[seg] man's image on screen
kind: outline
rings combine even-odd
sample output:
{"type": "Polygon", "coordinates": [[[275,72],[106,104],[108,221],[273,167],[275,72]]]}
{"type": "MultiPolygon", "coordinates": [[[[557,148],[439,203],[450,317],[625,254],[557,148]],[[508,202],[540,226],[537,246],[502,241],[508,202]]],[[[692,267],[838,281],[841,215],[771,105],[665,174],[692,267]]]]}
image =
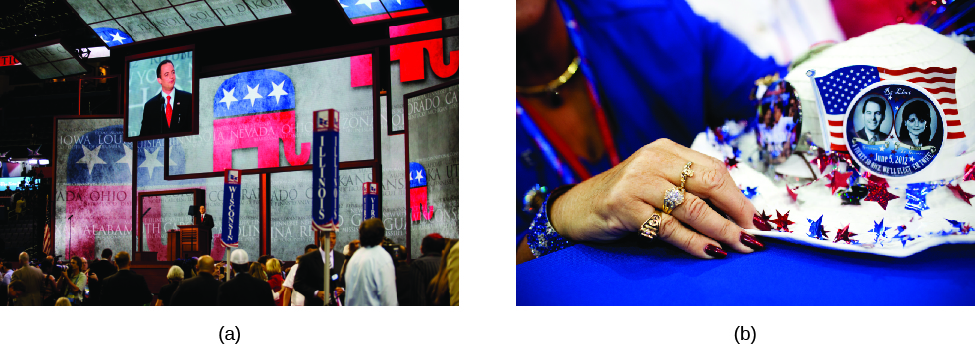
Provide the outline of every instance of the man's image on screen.
{"type": "Polygon", "coordinates": [[[190,132],[192,128],[192,93],[175,89],[176,75],[173,62],[169,60],[163,60],[156,68],[157,81],[161,87],[161,92],[147,101],[144,107],[140,136],[145,136],[172,133],[190,132]]]}

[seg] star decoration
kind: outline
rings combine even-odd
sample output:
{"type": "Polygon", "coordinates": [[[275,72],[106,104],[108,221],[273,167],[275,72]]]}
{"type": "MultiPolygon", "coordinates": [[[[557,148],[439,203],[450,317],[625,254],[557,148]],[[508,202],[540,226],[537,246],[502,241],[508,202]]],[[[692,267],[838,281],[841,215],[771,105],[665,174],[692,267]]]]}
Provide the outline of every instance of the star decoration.
{"type": "Polygon", "coordinates": [[[823,216],[821,216],[818,220],[814,221],[811,219],[807,219],[810,224],[809,231],[807,234],[809,237],[822,240],[828,240],[828,231],[825,230],[822,224],[822,220],[823,216]]]}
{"type": "Polygon", "coordinates": [[[841,187],[848,187],[848,180],[852,172],[840,172],[835,170],[828,174],[829,183],[825,186],[830,188],[833,194],[835,194],[836,190],[841,187]]]}
{"type": "Polygon", "coordinates": [[[88,168],[89,174],[92,174],[93,168],[96,164],[108,164],[99,157],[99,152],[102,145],[98,145],[94,150],[90,150],[83,145],[81,145],[84,151],[84,156],[78,161],[76,163],[86,164],[88,168]]]}
{"type": "Polygon", "coordinates": [[[285,84],[286,80],[282,80],[281,84],[276,84],[272,82],[271,82],[273,89],[273,90],[269,95],[268,93],[268,97],[274,96],[276,99],[276,105],[280,100],[280,96],[288,95],[288,93],[287,92],[283,90],[284,82],[285,84]]]}
{"type": "Polygon", "coordinates": [[[874,201],[881,205],[885,211],[890,200],[901,198],[887,191],[888,183],[881,177],[870,175],[867,187],[868,193],[864,201],[874,201]]]}
{"type": "Polygon", "coordinates": [[[163,167],[163,164],[159,161],[157,157],[160,150],[158,147],[156,150],[151,153],[149,153],[147,149],[144,149],[145,154],[146,158],[143,163],[139,165],[139,168],[147,168],[150,180],[152,177],[153,171],[155,167],[163,167]]]}
{"type": "Polygon", "coordinates": [[[253,106],[256,99],[260,98],[264,98],[258,92],[259,87],[259,83],[258,85],[253,88],[252,88],[248,85],[245,86],[248,88],[248,92],[243,99],[246,100],[250,100],[253,106]]]}
{"type": "Polygon", "coordinates": [[[975,163],[971,164],[967,164],[964,171],[963,177],[963,181],[968,181],[975,180],[975,163]]]}
{"type": "Polygon", "coordinates": [[[757,195],[758,194],[757,189],[757,187],[745,187],[745,189],[742,189],[742,193],[749,199],[751,199],[757,195]]]}
{"type": "Polygon", "coordinates": [[[926,203],[926,195],[935,189],[937,184],[921,183],[908,184],[906,192],[906,198],[907,202],[904,208],[917,212],[919,216],[923,216],[920,212],[931,208],[926,203]]]}
{"type": "Polygon", "coordinates": [[[119,34],[118,32],[110,35],[113,37],[112,41],[117,41],[121,43],[127,38],[121,37],[120,32],[119,34]]]}
{"type": "Polygon", "coordinates": [[[783,232],[793,232],[788,229],[788,225],[795,224],[788,219],[789,211],[784,215],[780,214],[776,209],[777,218],[771,222],[776,224],[777,228],[783,232]]]}
{"type": "Polygon", "coordinates": [[[913,238],[909,235],[905,235],[902,233],[906,230],[906,226],[902,225],[897,227],[898,231],[898,233],[892,237],[899,240],[902,242],[902,246],[906,246],[906,242],[916,239],[914,238],[913,238]]]}
{"type": "Polygon", "coordinates": [[[798,195],[797,194],[793,189],[787,186],[786,185],[787,192],[794,202],[798,201],[797,200],[798,195]]]}
{"type": "Polygon", "coordinates": [[[221,90],[224,94],[223,98],[219,101],[217,102],[220,103],[225,103],[227,107],[227,109],[229,109],[232,102],[239,101],[233,95],[235,88],[232,88],[229,92],[226,90],[221,89],[221,90]]]}
{"type": "Polygon", "coordinates": [[[130,176],[132,172],[132,158],[133,160],[132,150],[129,144],[122,144],[125,152],[124,156],[114,163],[117,164],[126,164],[128,168],[130,176]]]}
{"type": "Polygon", "coordinates": [[[957,229],[957,231],[964,235],[966,235],[970,232],[972,228],[970,224],[965,222],[958,221],[947,219],[946,220],[950,223],[951,223],[953,228],[957,229]]]}
{"type": "Polygon", "coordinates": [[[844,228],[838,229],[836,236],[833,243],[838,243],[838,241],[844,241],[849,244],[856,243],[856,240],[851,240],[851,237],[858,235],[849,231],[849,223],[844,228]]]}
{"type": "Polygon", "coordinates": [[[375,2],[379,2],[379,0],[358,0],[358,2],[354,5],[366,5],[370,10],[372,9],[371,4],[375,2]]]}
{"type": "Polygon", "coordinates": [[[975,197],[975,195],[969,193],[965,191],[957,184],[953,185],[949,184],[947,186],[952,192],[955,196],[964,201],[970,205],[972,205],[970,201],[971,198],[975,197]]]}
{"type": "Polygon", "coordinates": [[[883,222],[884,222],[883,218],[879,223],[875,222],[874,228],[871,230],[869,230],[869,232],[873,232],[877,234],[875,239],[875,243],[879,242],[879,238],[884,235],[888,229],[889,231],[890,227],[884,227],[883,222]]]}
{"type": "Polygon", "coordinates": [[[820,172],[823,173],[826,167],[831,164],[830,160],[830,156],[828,156],[822,148],[817,148],[817,153],[816,157],[811,160],[811,164],[816,164],[819,168],[820,172]]]}
{"type": "Polygon", "coordinates": [[[737,167],[738,161],[736,158],[737,157],[728,157],[727,159],[726,157],[725,164],[726,166],[729,170],[733,168],[737,167]]]}
{"type": "Polygon", "coordinates": [[[772,229],[769,220],[771,216],[765,215],[764,209],[760,214],[756,213],[753,217],[753,223],[758,230],[765,231],[771,231],[772,229]]]}

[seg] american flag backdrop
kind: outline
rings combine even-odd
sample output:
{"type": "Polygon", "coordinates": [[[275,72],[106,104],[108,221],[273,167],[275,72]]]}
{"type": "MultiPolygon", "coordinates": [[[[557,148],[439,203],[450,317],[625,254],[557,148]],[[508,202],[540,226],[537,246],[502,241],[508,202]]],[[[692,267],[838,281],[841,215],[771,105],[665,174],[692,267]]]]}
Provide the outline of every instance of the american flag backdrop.
{"type": "Polygon", "coordinates": [[[954,91],[954,84],[956,68],[943,68],[933,67],[924,69],[913,67],[898,69],[890,69],[865,65],[855,65],[838,69],[821,77],[812,77],[817,90],[821,113],[824,118],[830,150],[839,151],[848,151],[844,136],[844,121],[850,103],[855,101],[854,97],[863,89],[875,83],[887,80],[907,81],[915,84],[931,93],[944,110],[947,124],[947,143],[966,137],[958,113],[954,91]]]}

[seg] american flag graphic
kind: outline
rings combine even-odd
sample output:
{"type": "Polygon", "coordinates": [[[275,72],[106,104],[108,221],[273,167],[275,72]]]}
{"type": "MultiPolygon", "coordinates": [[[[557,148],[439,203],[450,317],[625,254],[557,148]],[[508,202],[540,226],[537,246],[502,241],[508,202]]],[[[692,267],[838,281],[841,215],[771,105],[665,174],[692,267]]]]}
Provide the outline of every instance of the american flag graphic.
{"type": "Polygon", "coordinates": [[[855,65],[838,69],[822,77],[812,77],[818,92],[817,96],[820,104],[821,114],[824,118],[831,150],[838,151],[848,151],[844,136],[844,123],[849,105],[860,91],[875,83],[887,80],[905,81],[915,84],[931,93],[944,111],[947,124],[947,137],[949,141],[966,138],[958,113],[954,90],[956,68],[944,68],[932,67],[923,69],[915,67],[899,69],[890,69],[865,65],[855,65]]]}

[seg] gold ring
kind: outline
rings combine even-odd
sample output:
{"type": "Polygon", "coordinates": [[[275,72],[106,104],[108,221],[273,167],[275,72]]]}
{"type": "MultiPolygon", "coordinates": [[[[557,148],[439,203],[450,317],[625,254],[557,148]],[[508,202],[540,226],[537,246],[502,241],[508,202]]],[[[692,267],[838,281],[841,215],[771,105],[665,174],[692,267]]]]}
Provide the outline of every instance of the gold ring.
{"type": "Polygon", "coordinates": [[[654,212],[643,224],[640,229],[640,233],[641,235],[650,239],[654,239],[657,237],[661,218],[660,214],[658,212],[654,212]]]}
{"type": "Polygon", "coordinates": [[[687,162],[682,170],[680,179],[681,181],[680,188],[682,191],[685,190],[685,185],[687,178],[692,177],[694,173],[691,169],[692,162],[687,162]]]}

